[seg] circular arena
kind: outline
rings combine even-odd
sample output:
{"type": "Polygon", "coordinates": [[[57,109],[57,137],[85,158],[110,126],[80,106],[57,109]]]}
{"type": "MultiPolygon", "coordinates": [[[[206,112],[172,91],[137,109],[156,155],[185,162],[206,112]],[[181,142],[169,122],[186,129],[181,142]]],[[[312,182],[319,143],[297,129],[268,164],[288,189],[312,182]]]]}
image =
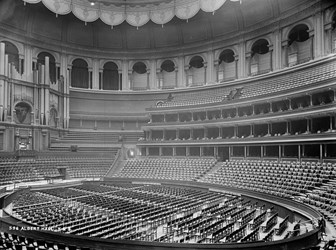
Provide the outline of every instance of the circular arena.
{"type": "Polygon", "coordinates": [[[334,250],[336,233],[336,4],[331,0],[86,0],[0,0],[0,250],[31,250],[186,249],[334,250]]]}

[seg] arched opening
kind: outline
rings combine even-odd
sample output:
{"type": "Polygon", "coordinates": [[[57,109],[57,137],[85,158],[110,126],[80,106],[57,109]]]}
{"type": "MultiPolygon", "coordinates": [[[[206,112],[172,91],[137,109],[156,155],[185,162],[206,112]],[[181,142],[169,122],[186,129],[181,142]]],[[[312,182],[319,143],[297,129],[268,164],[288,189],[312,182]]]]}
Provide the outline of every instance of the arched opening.
{"type": "Polygon", "coordinates": [[[147,67],[145,63],[141,62],[137,62],[133,65],[132,70],[133,68],[132,79],[132,89],[135,90],[145,90],[149,88],[149,81],[147,71],[147,67]]]}
{"type": "Polygon", "coordinates": [[[189,63],[190,68],[196,68],[198,69],[203,67],[204,65],[204,61],[202,57],[198,56],[193,56],[195,57],[192,57],[189,63]]]}
{"type": "Polygon", "coordinates": [[[175,87],[176,87],[176,80],[175,65],[173,61],[169,60],[165,60],[161,65],[161,76],[159,76],[159,88],[166,89],[171,89],[175,87]]]}
{"type": "Polygon", "coordinates": [[[104,64],[103,71],[103,89],[106,90],[121,90],[118,68],[118,66],[113,62],[108,62],[104,64]]]}
{"type": "Polygon", "coordinates": [[[30,105],[25,102],[20,102],[16,104],[14,110],[15,108],[15,121],[16,123],[25,124],[30,124],[31,120],[31,110],[32,112],[30,105]]]}
{"type": "Polygon", "coordinates": [[[236,74],[237,70],[236,68],[234,51],[230,49],[225,49],[227,50],[222,51],[220,55],[219,54],[218,65],[218,71],[217,80],[220,81],[225,81],[232,80],[236,78],[236,74]]]}
{"type": "Polygon", "coordinates": [[[290,31],[290,32],[288,36],[288,65],[291,66],[305,62],[306,62],[312,59],[312,38],[310,38],[308,30],[309,30],[308,26],[304,24],[300,24],[296,26],[290,31]]]}
{"type": "Polygon", "coordinates": [[[271,53],[269,47],[269,42],[265,39],[259,39],[252,45],[251,52],[251,66],[250,71],[251,69],[251,75],[255,75],[267,73],[272,70],[271,53]]]}
{"type": "MultiPolygon", "coordinates": [[[[56,79],[58,78],[56,70],[56,63],[55,59],[53,55],[47,52],[42,52],[38,54],[37,61],[38,65],[45,65],[45,57],[49,57],[49,72],[50,82],[52,83],[56,83],[56,79]]],[[[38,66],[39,70],[41,70],[40,67],[41,66],[38,66]]]]}
{"type": "Polygon", "coordinates": [[[10,42],[6,41],[4,41],[5,47],[5,54],[8,55],[8,63],[14,65],[14,67],[18,73],[22,74],[23,72],[23,59],[20,63],[19,53],[18,49],[15,45],[10,42]]]}
{"type": "Polygon", "coordinates": [[[72,64],[71,79],[71,85],[72,87],[83,88],[89,88],[89,78],[88,65],[86,61],[82,59],[75,59],[72,64]]]}
{"type": "Polygon", "coordinates": [[[188,86],[192,85],[193,86],[197,86],[204,85],[206,81],[205,76],[206,76],[205,73],[204,61],[202,57],[200,56],[195,56],[190,59],[189,65],[188,78],[187,83],[188,81],[188,86]]]}

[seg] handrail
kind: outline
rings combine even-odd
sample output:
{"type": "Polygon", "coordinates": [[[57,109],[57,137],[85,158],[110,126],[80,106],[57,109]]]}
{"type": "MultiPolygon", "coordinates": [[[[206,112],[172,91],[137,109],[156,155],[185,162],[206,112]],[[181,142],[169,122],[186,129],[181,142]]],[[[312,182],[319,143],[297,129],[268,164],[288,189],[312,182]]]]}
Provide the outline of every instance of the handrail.
{"type": "Polygon", "coordinates": [[[106,173],[105,176],[107,176],[111,171],[113,169],[117,162],[119,162],[119,158],[120,158],[122,154],[121,153],[121,149],[118,149],[117,154],[116,152],[116,156],[113,161],[109,169],[106,173]]]}

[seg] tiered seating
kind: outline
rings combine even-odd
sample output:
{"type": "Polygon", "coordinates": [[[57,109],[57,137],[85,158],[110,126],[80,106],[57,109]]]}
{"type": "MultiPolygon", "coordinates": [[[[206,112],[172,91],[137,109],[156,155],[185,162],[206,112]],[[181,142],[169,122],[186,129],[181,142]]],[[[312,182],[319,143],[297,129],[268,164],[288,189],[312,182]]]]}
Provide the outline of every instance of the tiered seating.
{"type": "Polygon", "coordinates": [[[0,185],[3,185],[21,181],[35,181],[43,179],[39,174],[37,170],[30,164],[26,164],[26,162],[17,161],[13,159],[8,159],[0,161],[0,185]]]}
{"type": "Polygon", "coordinates": [[[185,158],[181,159],[165,158],[147,158],[143,159],[134,159],[128,160],[123,168],[119,173],[115,174],[115,177],[149,178],[158,179],[188,180],[189,181],[194,180],[202,175],[211,168],[215,165],[216,161],[214,158],[185,158]]]}
{"type": "Polygon", "coordinates": [[[114,149],[108,152],[92,153],[73,153],[69,152],[65,153],[54,153],[56,152],[39,153],[37,158],[27,159],[23,158],[18,160],[14,158],[5,158],[0,161],[0,185],[10,184],[14,182],[23,182],[43,180],[49,178],[60,176],[58,169],[60,167],[66,167],[70,177],[75,178],[98,178],[106,175],[109,170],[118,151],[118,148],[112,148],[114,149]]]}
{"type": "MultiPolygon", "coordinates": [[[[336,65],[334,61],[328,61],[317,65],[300,69],[296,69],[295,71],[285,72],[284,70],[284,74],[266,77],[268,79],[258,80],[253,80],[243,88],[239,99],[251,98],[259,96],[272,94],[277,92],[286,91],[308,85],[331,79],[336,77],[336,65]]],[[[198,105],[223,102],[228,101],[228,95],[235,88],[231,87],[219,87],[204,91],[184,93],[178,93],[174,94],[174,99],[157,106],[157,108],[168,107],[198,105]]]]}
{"type": "Polygon", "coordinates": [[[262,217],[264,221],[270,221],[274,216],[271,212],[264,216],[266,211],[264,206],[260,207],[236,195],[225,193],[210,192],[202,190],[160,185],[92,183],[87,183],[81,186],[22,193],[14,202],[14,215],[41,228],[51,228],[55,231],[87,236],[109,239],[147,240],[167,242],[204,243],[217,243],[247,241],[254,241],[259,239],[259,226],[251,227],[250,224],[262,217]]]}
{"type": "MultiPolygon", "coordinates": [[[[325,183],[320,187],[310,191],[301,197],[300,196],[300,200],[314,207],[322,213],[334,226],[336,229],[336,180],[333,179],[326,183],[325,183]]],[[[328,163],[324,165],[324,169],[325,168],[332,173],[334,179],[336,175],[336,169],[335,164],[328,163]]]]}
{"type": "Polygon", "coordinates": [[[60,151],[58,150],[69,151],[70,145],[77,145],[79,151],[102,151],[103,148],[108,150],[113,147],[117,144],[121,143],[121,138],[124,144],[125,143],[135,144],[141,136],[143,138],[143,131],[128,131],[124,130],[120,131],[89,131],[85,130],[81,131],[80,130],[76,131],[71,131],[62,138],[56,138],[51,140],[51,145],[50,149],[60,151]]]}
{"type": "Polygon", "coordinates": [[[199,181],[203,182],[207,182],[236,187],[268,193],[279,196],[290,197],[297,196],[310,190],[322,185],[322,183],[330,180],[334,176],[336,168],[336,164],[330,165],[313,162],[297,162],[285,161],[279,162],[273,161],[251,160],[233,160],[222,163],[222,167],[204,177],[199,181]]]}
{"type": "Polygon", "coordinates": [[[0,249],[11,250],[22,250],[27,249],[25,250],[47,249],[68,250],[87,250],[91,249],[87,247],[80,247],[73,245],[66,245],[62,243],[50,241],[40,240],[25,237],[16,235],[16,234],[4,232],[0,232],[0,249]]]}

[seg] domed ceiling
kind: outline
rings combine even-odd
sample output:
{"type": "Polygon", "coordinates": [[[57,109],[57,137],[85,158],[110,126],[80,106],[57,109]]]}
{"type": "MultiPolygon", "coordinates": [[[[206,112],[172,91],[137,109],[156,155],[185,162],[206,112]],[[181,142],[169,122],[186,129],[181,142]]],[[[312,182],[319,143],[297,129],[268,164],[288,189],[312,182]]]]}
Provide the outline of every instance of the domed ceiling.
{"type": "MultiPolygon", "coordinates": [[[[0,0],[0,28],[1,34],[20,36],[26,40],[30,39],[36,44],[37,40],[49,45],[56,45],[66,47],[81,48],[115,52],[126,51],[153,51],[171,48],[181,49],[215,41],[219,41],[238,34],[246,30],[262,27],[265,23],[273,22],[283,15],[289,13],[293,14],[300,5],[312,5],[319,1],[303,0],[243,0],[239,1],[223,0],[218,0],[219,5],[213,5],[217,8],[214,12],[198,11],[189,18],[182,19],[176,14],[168,21],[162,24],[157,24],[150,18],[145,24],[138,26],[130,24],[126,19],[118,25],[108,25],[98,16],[95,20],[84,22],[72,11],[62,15],[50,10],[45,6],[45,2],[63,3],[71,0],[27,0],[35,4],[25,3],[21,0],[0,0]]],[[[143,9],[149,6],[158,6],[164,4],[171,4],[180,1],[162,0],[92,0],[96,6],[115,6],[119,7],[126,6],[130,9],[143,9]]],[[[193,0],[181,0],[181,2],[196,2],[193,0]]],[[[205,0],[204,3],[211,2],[215,0],[205,0]]],[[[80,0],[72,0],[76,3],[80,0]]]]}

